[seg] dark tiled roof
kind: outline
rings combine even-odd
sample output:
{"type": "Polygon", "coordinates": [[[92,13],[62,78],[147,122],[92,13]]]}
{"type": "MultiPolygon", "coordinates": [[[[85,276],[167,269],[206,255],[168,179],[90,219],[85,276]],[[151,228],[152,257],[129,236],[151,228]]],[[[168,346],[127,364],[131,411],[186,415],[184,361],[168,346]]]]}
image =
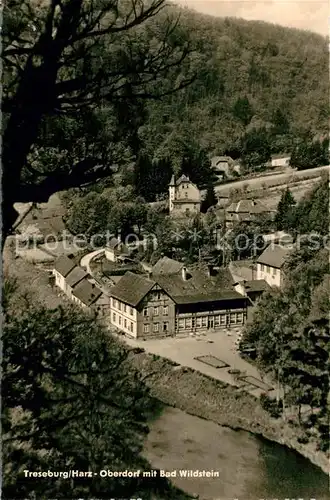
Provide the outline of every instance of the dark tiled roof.
{"type": "Polygon", "coordinates": [[[120,241],[120,240],[114,237],[112,238],[111,239],[107,245],[107,248],[114,249],[119,245],[120,241]]]}
{"type": "Polygon", "coordinates": [[[91,305],[102,295],[102,291],[95,285],[91,283],[86,279],[85,279],[77,285],[73,291],[73,295],[79,299],[83,303],[87,306],[91,305]]]}
{"type": "Polygon", "coordinates": [[[188,296],[190,295],[185,295],[178,297],[172,299],[178,304],[187,304],[211,302],[216,302],[225,300],[242,299],[244,300],[244,297],[240,294],[238,292],[229,290],[225,290],[220,293],[212,292],[214,293],[202,294],[204,293],[188,296]]]}
{"type": "Polygon", "coordinates": [[[280,245],[270,244],[259,257],[257,261],[260,264],[268,265],[268,266],[280,269],[284,264],[286,259],[291,251],[291,249],[280,245]]]}
{"type": "Polygon", "coordinates": [[[64,255],[62,255],[56,260],[54,268],[57,271],[64,277],[66,277],[76,266],[76,264],[68,257],[64,255]]]}
{"type": "Polygon", "coordinates": [[[189,177],[183,174],[176,182],[176,185],[178,185],[182,183],[183,182],[190,182],[190,181],[189,177]]]}
{"type": "Polygon", "coordinates": [[[177,204],[192,203],[200,203],[200,201],[199,199],[185,198],[183,199],[177,199],[172,201],[173,204],[177,204]]]}
{"type": "Polygon", "coordinates": [[[274,159],[283,159],[290,158],[291,155],[288,153],[284,153],[282,154],[275,154],[271,155],[271,158],[274,159]]]}
{"type": "Polygon", "coordinates": [[[152,267],[152,271],[153,275],[162,274],[173,274],[181,272],[181,271],[184,266],[184,264],[175,260],[169,258],[165,256],[158,260],[156,264],[152,267]]]}
{"type": "Polygon", "coordinates": [[[128,271],[120,280],[116,285],[112,287],[110,292],[111,296],[131,306],[136,307],[150,290],[151,290],[156,283],[152,280],[146,278],[140,275],[135,274],[128,271]]]}
{"type": "Polygon", "coordinates": [[[250,281],[245,281],[245,285],[247,293],[249,292],[253,292],[266,291],[271,289],[270,285],[264,280],[248,280],[250,281]]]}
{"type": "Polygon", "coordinates": [[[154,278],[161,288],[178,304],[182,304],[202,302],[209,302],[217,300],[226,300],[230,299],[241,298],[241,295],[235,291],[225,281],[208,278],[202,270],[196,270],[187,270],[187,275],[188,279],[185,282],[182,278],[181,274],[167,275],[160,275],[154,278]]]}
{"type": "Polygon", "coordinates": [[[67,284],[72,287],[76,285],[86,277],[88,276],[88,273],[81,268],[82,267],[77,266],[67,275],[66,280],[67,284]]]}

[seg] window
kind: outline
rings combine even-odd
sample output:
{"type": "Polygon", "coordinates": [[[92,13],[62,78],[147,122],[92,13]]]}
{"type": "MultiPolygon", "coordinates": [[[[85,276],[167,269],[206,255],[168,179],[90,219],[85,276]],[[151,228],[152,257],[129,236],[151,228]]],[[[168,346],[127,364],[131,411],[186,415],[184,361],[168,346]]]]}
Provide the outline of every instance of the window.
{"type": "Polygon", "coordinates": [[[225,325],[226,323],[226,316],[227,315],[223,314],[221,315],[220,316],[220,325],[225,325]]]}
{"type": "Polygon", "coordinates": [[[241,312],[239,313],[237,313],[237,323],[242,323],[243,321],[243,313],[241,312]]]}
{"type": "Polygon", "coordinates": [[[124,319],[124,327],[127,328],[127,321],[128,320],[124,319]]]}
{"type": "Polygon", "coordinates": [[[231,313],[230,316],[230,322],[234,324],[236,323],[236,313],[231,313]]]}
{"type": "Polygon", "coordinates": [[[275,268],[273,268],[273,274],[275,277],[277,273],[277,269],[275,268]]]}
{"type": "Polygon", "coordinates": [[[149,324],[144,324],[144,333],[148,333],[149,331],[149,324]]]}
{"type": "Polygon", "coordinates": [[[168,327],[169,323],[168,322],[164,322],[163,325],[163,331],[168,331],[168,327]]]}
{"type": "Polygon", "coordinates": [[[192,323],[191,318],[187,318],[185,321],[185,327],[186,329],[190,329],[192,325],[192,323]]]}
{"type": "Polygon", "coordinates": [[[220,317],[219,315],[215,315],[214,318],[214,326],[219,326],[220,324],[220,317]]]}
{"type": "Polygon", "coordinates": [[[166,315],[168,315],[168,306],[163,306],[163,313],[164,317],[166,315]]]}
{"type": "Polygon", "coordinates": [[[156,299],[159,300],[161,299],[161,293],[162,292],[158,291],[156,293],[156,299]]]}
{"type": "Polygon", "coordinates": [[[266,266],[266,272],[269,273],[270,273],[270,267],[268,266],[266,266]]]}
{"type": "Polygon", "coordinates": [[[127,307],[125,303],[124,305],[124,313],[128,312],[127,311],[127,307]]]}
{"type": "Polygon", "coordinates": [[[112,300],[112,306],[116,308],[116,301],[113,297],[112,300]]]}
{"type": "Polygon", "coordinates": [[[144,316],[148,316],[148,308],[144,308],[143,310],[143,314],[144,316]]]}
{"type": "Polygon", "coordinates": [[[185,325],[184,318],[183,320],[182,318],[178,320],[178,328],[180,329],[184,329],[185,325]]]}
{"type": "Polygon", "coordinates": [[[202,319],[201,317],[197,317],[196,320],[196,324],[197,328],[200,328],[202,325],[202,319]]]}
{"type": "Polygon", "coordinates": [[[113,313],[113,321],[116,322],[116,315],[117,314],[113,313]]]}
{"type": "Polygon", "coordinates": [[[119,325],[121,325],[121,315],[120,317],[119,315],[118,320],[119,325]]]}
{"type": "Polygon", "coordinates": [[[153,331],[155,332],[159,332],[159,323],[154,323],[153,327],[153,331]]]}
{"type": "Polygon", "coordinates": [[[202,327],[206,327],[207,325],[207,317],[202,317],[202,327]]]}
{"type": "Polygon", "coordinates": [[[264,272],[264,266],[262,263],[260,266],[261,272],[264,272]]]}
{"type": "Polygon", "coordinates": [[[157,305],[155,308],[154,306],[154,312],[153,310],[154,316],[158,316],[159,312],[158,307],[157,305]]]}
{"type": "Polygon", "coordinates": [[[118,300],[118,309],[121,310],[121,304],[118,300]]]}
{"type": "Polygon", "coordinates": [[[133,327],[134,329],[133,325],[133,324],[134,323],[130,322],[130,331],[133,332],[133,327]]]}
{"type": "Polygon", "coordinates": [[[130,308],[130,314],[132,317],[134,313],[133,308],[130,308]]]}
{"type": "Polygon", "coordinates": [[[188,198],[188,192],[185,192],[185,198],[188,198]]]}

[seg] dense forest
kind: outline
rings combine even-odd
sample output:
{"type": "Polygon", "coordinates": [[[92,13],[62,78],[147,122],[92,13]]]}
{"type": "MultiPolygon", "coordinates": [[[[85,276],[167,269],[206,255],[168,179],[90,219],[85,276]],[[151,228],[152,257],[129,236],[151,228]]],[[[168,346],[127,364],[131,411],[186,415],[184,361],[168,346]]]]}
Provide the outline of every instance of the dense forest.
{"type": "Polygon", "coordinates": [[[234,159],[240,158],[244,173],[263,167],[270,159],[271,154],[287,152],[292,154],[292,166],[302,169],[327,164],[329,143],[327,135],[329,110],[328,94],[328,45],[326,39],[320,35],[261,22],[230,18],[216,18],[173,7],[171,11],[180,16],[177,37],[181,33],[188,33],[193,50],[182,69],[182,79],[194,73],[195,78],[192,84],[177,93],[166,96],[162,99],[149,101],[142,106],[134,105],[124,119],[135,122],[136,131],[130,138],[131,153],[136,160],[134,172],[124,164],[124,182],[135,186],[137,193],[148,201],[154,201],[156,196],[166,192],[171,173],[186,173],[199,187],[205,187],[212,177],[209,158],[214,155],[228,154],[234,159]]]}
{"type": "Polygon", "coordinates": [[[168,156],[179,162],[186,149],[200,148],[214,155],[229,153],[241,155],[247,137],[251,131],[269,132],[270,149],[273,154],[291,150],[299,142],[327,136],[329,111],[328,94],[328,45],[326,39],[320,35],[261,22],[230,18],[216,18],[195,13],[185,9],[179,10],[182,29],[189,31],[194,50],[190,60],[197,76],[194,83],[179,93],[147,105],[148,117],[138,131],[146,149],[153,158],[168,156]]]}

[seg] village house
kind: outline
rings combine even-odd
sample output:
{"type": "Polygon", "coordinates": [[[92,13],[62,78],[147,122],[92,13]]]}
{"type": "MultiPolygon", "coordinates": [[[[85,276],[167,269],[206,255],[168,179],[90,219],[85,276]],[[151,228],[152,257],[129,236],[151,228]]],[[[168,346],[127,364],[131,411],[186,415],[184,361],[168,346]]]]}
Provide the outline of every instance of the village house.
{"type": "Polygon", "coordinates": [[[61,289],[66,294],[70,300],[84,308],[92,308],[98,311],[102,314],[110,314],[110,297],[108,297],[101,291],[97,285],[89,280],[90,277],[86,271],[79,266],[77,266],[73,260],[67,256],[61,255],[54,264],[53,274],[55,278],[55,285],[61,289]]]}
{"type": "Polygon", "coordinates": [[[281,167],[289,167],[290,165],[290,161],[291,157],[290,154],[285,153],[283,154],[273,154],[271,157],[270,165],[272,168],[281,167]]]}
{"type": "Polygon", "coordinates": [[[110,314],[110,297],[106,296],[96,284],[92,283],[86,279],[85,279],[76,286],[72,292],[72,300],[83,308],[89,308],[93,309],[97,311],[103,315],[110,314]]]}
{"type": "Polygon", "coordinates": [[[110,240],[106,246],[105,251],[105,255],[108,260],[112,262],[117,262],[120,256],[121,257],[129,257],[129,251],[127,247],[122,243],[120,239],[114,237],[110,239],[110,240]]]}
{"type": "Polygon", "coordinates": [[[262,279],[260,280],[247,280],[239,281],[234,284],[234,289],[240,294],[249,298],[252,304],[253,304],[261,297],[263,293],[271,289],[270,285],[264,280],[262,279]]]}
{"type": "Polygon", "coordinates": [[[239,201],[231,203],[224,211],[224,216],[226,228],[229,229],[233,227],[237,223],[241,223],[243,222],[248,223],[253,221],[262,214],[271,215],[273,212],[264,205],[258,200],[250,199],[243,199],[239,201]]]}
{"type": "Polygon", "coordinates": [[[213,282],[208,275],[201,271],[188,269],[182,264],[175,261],[162,259],[161,263],[155,265],[151,273],[147,277],[128,272],[111,290],[111,325],[127,335],[136,338],[145,338],[197,334],[209,331],[222,332],[227,328],[235,326],[242,326],[246,321],[249,298],[236,292],[231,285],[225,283],[213,282]],[[170,268],[170,272],[166,274],[166,268],[170,268]]]}
{"type": "Polygon", "coordinates": [[[173,174],[169,186],[169,209],[170,215],[177,216],[182,216],[200,212],[201,204],[201,194],[197,186],[190,181],[189,177],[182,175],[176,182],[173,174]]]}
{"type": "Polygon", "coordinates": [[[235,172],[240,175],[240,166],[238,162],[233,160],[230,156],[215,156],[211,158],[211,167],[215,175],[216,175],[219,181],[224,179],[233,177],[233,173],[235,172]]]}
{"type": "Polygon", "coordinates": [[[66,255],[62,255],[56,260],[55,265],[53,270],[53,274],[55,278],[55,285],[59,288],[65,293],[67,293],[66,278],[69,274],[76,266],[75,262],[66,255]]]}
{"type": "Polygon", "coordinates": [[[283,267],[291,251],[291,247],[274,244],[270,244],[257,259],[257,280],[264,280],[271,286],[281,287],[283,283],[284,274],[283,267]]]}

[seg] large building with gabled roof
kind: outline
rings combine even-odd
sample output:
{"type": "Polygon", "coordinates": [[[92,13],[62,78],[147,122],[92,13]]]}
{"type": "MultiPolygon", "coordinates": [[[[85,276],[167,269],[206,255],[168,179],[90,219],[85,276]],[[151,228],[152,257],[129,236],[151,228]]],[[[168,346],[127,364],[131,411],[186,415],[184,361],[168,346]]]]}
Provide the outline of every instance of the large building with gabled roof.
{"type": "Polygon", "coordinates": [[[202,269],[188,269],[178,262],[176,272],[172,261],[169,267],[169,273],[164,273],[164,261],[155,265],[151,273],[147,276],[137,275],[130,272],[126,273],[111,290],[111,322],[112,326],[129,336],[136,338],[146,338],[195,334],[211,331],[218,331],[223,333],[225,329],[235,326],[242,326],[246,321],[249,298],[234,291],[232,281],[228,282],[227,276],[223,276],[211,278],[210,274],[202,269]]]}
{"type": "Polygon", "coordinates": [[[196,185],[190,181],[189,177],[185,175],[181,175],[178,180],[175,180],[175,176],[173,174],[169,186],[169,209],[170,215],[179,216],[183,216],[198,213],[200,212],[201,204],[201,195],[200,191],[196,185]]]}

